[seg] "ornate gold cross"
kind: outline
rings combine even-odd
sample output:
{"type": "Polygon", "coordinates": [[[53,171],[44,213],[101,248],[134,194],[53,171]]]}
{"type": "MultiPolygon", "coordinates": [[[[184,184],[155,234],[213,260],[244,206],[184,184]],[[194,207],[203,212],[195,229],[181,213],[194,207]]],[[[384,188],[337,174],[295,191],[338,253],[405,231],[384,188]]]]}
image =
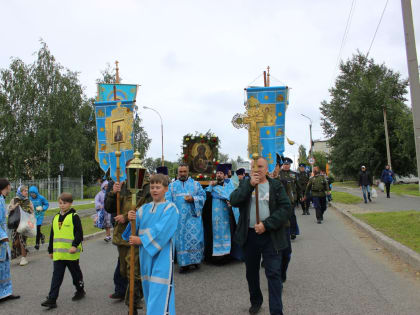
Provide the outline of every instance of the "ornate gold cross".
{"type": "Polygon", "coordinates": [[[247,110],[246,114],[237,114],[232,118],[232,123],[235,128],[244,128],[248,129],[249,138],[248,143],[248,152],[252,157],[260,155],[260,142],[259,127],[262,125],[267,123],[267,115],[264,108],[261,105],[256,98],[252,96],[248,100],[245,106],[246,106],[247,110]]]}

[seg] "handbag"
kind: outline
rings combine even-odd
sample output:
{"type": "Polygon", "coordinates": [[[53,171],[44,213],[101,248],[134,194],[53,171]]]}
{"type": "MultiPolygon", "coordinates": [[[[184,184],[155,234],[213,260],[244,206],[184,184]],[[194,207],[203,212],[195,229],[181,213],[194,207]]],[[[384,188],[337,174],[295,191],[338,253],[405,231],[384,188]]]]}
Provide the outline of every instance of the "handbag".
{"type": "Polygon", "coordinates": [[[17,207],[9,213],[7,224],[8,229],[13,230],[17,229],[18,225],[19,227],[20,219],[20,206],[17,207]]]}

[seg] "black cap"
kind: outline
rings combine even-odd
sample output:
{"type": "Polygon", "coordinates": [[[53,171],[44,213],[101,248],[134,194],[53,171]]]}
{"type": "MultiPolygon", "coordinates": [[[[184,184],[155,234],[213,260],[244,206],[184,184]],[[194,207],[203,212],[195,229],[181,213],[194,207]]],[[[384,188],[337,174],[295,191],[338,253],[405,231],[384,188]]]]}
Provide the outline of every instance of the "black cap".
{"type": "Polygon", "coordinates": [[[165,166],[159,166],[161,167],[157,167],[156,170],[157,174],[169,175],[168,174],[168,168],[165,166]]]}
{"type": "Polygon", "coordinates": [[[293,160],[287,157],[284,157],[283,160],[283,164],[292,164],[293,162],[293,160]]]}
{"type": "Polygon", "coordinates": [[[299,167],[306,167],[306,164],[305,163],[301,163],[300,162],[299,167]]]}
{"type": "Polygon", "coordinates": [[[245,173],[245,169],[243,168],[241,168],[236,171],[236,175],[244,175],[245,173]]]}

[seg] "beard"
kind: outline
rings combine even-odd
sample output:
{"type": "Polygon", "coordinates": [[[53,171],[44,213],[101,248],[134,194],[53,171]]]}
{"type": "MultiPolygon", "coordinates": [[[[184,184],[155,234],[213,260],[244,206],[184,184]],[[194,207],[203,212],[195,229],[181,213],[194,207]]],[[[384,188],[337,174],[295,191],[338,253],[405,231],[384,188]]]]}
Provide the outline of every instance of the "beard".
{"type": "Polygon", "coordinates": [[[186,175],[182,176],[179,176],[179,180],[184,181],[186,181],[188,177],[189,176],[184,176],[186,175]]]}
{"type": "Polygon", "coordinates": [[[216,179],[218,184],[222,185],[224,182],[224,178],[218,178],[216,179]]]}

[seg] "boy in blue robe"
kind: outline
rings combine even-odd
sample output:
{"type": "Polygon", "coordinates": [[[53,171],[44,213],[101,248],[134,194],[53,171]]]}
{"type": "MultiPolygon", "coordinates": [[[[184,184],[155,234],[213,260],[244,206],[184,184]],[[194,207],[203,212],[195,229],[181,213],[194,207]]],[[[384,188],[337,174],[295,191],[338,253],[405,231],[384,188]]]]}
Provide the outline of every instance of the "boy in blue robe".
{"type": "Polygon", "coordinates": [[[177,229],[179,216],[178,210],[174,203],[165,200],[165,194],[168,190],[168,177],[162,174],[157,174],[150,177],[150,192],[154,201],[140,207],[137,212],[129,211],[128,216],[129,220],[136,220],[136,236],[131,236],[131,228],[129,224],[123,234],[123,238],[129,241],[130,245],[136,245],[140,246],[139,254],[141,279],[146,307],[147,315],[154,315],[175,314],[175,301],[173,271],[174,245],[174,237],[177,229]]]}

